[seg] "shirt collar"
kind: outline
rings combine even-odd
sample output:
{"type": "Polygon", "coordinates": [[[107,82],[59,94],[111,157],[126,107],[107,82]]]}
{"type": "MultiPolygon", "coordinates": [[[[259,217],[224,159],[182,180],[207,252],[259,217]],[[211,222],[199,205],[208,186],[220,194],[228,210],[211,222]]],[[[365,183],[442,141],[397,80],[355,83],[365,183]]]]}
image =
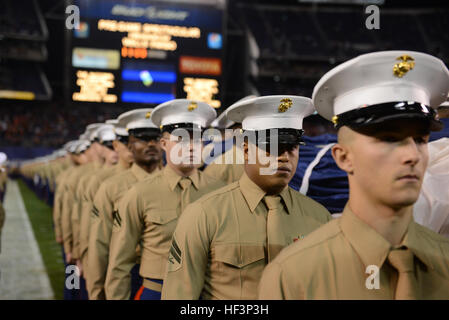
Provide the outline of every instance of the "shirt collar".
{"type": "Polygon", "coordinates": [[[287,185],[280,194],[286,208],[287,213],[289,214],[292,212],[293,208],[292,200],[292,196],[290,188],[287,185]]]}
{"type": "Polygon", "coordinates": [[[93,161],[93,166],[95,169],[99,169],[99,168],[103,167],[104,164],[102,162],[98,161],[93,161]]]}
{"type": "MultiPolygon", "coordinates": [[[[348,206],[345,206],[340,222],[340,225],[343,233],[358,254],[365,266],[374,265],[381,267],[387,258],[392,246],[387,240],[374,229],[363,221],[352,212],[348,206]]],[[[416,224],[412,219],[402,242],[398,247],[405,246],[409,248],[425,265],[432,268],[430,261],[425,253],[426,251],[425,244],[418,239],[416,232],[416,224]]]]}
{"type": "Polygon", "coordinates": [[[115,165],[116,171],[116,172],[120,172],[129,169],[123,165],[124,164],[118,163],[115,165]]]}
{"type": "MultiPolygon", "coordinates": [[[[137,181],[141,181],[143,180],[150,175],[150,174],[135,163],[133,163],[130,170],[134,175],[136,177],[137,181]]],[[[151,173],[153,173],[160,170],[157,168],[151,173]]]]}
{"type": "Polygon", "coordinates": [[[351,211],[348,205],[345,206],[340,222],[341,230],[361,259],[365,266],[374,265],[381,267],[385,261],[390,251],[391,244],[376,231],[374,229],[364,222],[351,211]]]}
{"type": "Polygon", "coordinates": [[[430,269],[435,269],[428,255],[429,252],[434,252],[434,248],[430,247],[425,239],[420,239],[419,234],[418,228],[419,228],[413,218],[410,223],[406,234],[403,240],[402,244],[411,250],[416,257],[430,269]]]}
{"type": "MultiPolygon", "coordinates": [[[[168,183],[170,190],[172,191],[174,190],[176,186],[183,177],[181,176],[177,173],[168,165],[166,165],[163,170],[164,175],[168,183]]],[[[193,174],[188,177],[192,182],[192,183],[197,190],[199,189],[199,172],[196,168],[193,173],[193,174]]]]}
{"type": "MultiPolygon", "coordinates": [[[[248,177],[245,172],[240,179],[239,182],[240,189],[250,209],[251,213],[253,213],[259,203],[263,198],[267,194],[263,190],[248,177]]],[[[291,194],[287,185],[280,194],[281,197],[286,207],[287,213],[290,213],[292,208],[292,203],[291,194]]]]}

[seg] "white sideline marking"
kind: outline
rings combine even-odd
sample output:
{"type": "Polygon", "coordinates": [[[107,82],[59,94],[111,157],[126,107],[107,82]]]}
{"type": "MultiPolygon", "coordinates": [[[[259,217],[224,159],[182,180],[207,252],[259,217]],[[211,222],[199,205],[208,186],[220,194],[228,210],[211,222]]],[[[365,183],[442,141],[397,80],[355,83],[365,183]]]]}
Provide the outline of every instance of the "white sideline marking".
{"type": "Polygon", "coordinates": [[[50,283],[41,255],[40,251],[33,232],[18,185],[16,181],[9,180],[7,186],[7,191],[5,197],[4,206],[6,213],[6,217],[5,224],[2,231],[2,235],[0,258],[0,300],[20,300],[29,299],[33,300],[54,299],[54,295],[50,283]]]}

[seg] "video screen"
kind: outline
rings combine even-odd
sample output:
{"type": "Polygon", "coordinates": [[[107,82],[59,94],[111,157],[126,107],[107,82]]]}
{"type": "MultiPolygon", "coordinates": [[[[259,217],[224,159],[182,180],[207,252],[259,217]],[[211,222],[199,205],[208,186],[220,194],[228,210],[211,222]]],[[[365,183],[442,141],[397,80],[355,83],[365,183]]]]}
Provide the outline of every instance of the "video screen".
{"type": "Polygon", "coordinates": [[[135,1],[131,2],[103,0],[96,1],[76,0],[72,2],[80,8],[80,27],[71,31],[70,44],[71,55],[70,78],[72,84],[70,98],[75,102],[118,103],[126,105],[145,104],[154,105],[176,98],[184,98],[206,102],[215,108],[220,108],[222,93],[223,25],[223,8],[207,5],[179,3],[175,1],[135,1]]]}

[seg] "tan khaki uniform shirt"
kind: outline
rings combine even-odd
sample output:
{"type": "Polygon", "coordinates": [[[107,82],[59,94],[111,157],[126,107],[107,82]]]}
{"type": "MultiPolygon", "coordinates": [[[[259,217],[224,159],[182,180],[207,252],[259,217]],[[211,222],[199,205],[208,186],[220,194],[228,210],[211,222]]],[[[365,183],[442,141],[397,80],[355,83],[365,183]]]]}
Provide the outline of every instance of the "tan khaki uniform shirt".
{"type": "Polygon", "coordinates": [[[74,260],[79,258],[78,248],[74,246],[78,243],[77,239],[79,232],[79,221],[78,212],[80,203],[77,198],[76,192],[80,177],[82,177],[85,172],[91,170],[94,164],[92,163],[86,163],[88,164],[81,165],[77,167],[67,176],[65,186],[65,191],[63,195],[63,202],[61,215],[62,235],[63,235],[64,249],[66,253],[71,253],[74,260]]]}
{"type": "MultiPolygon", "coordinates": [[[[58,220],[60,221],[59,225],[60,225],[61,236],[63,240],[63,245],[65,253],[71,253],[72,249],[73,241],[70,212],[73,205],[73,201],[74,197],[73,194],[69,195],[69,189],[68,184],[71,180],[72,176],[77,174],[80,169],[81,165],[79,165],[69,169],[67,173],[60,177],[59,181],[58,192],[60,195],[60,206],[55,206],[56,210],[60,209],[59,214],[57,210],[54,215],[54,219],[56,220],[55,227],[58,225],[58,220]]],[[[59,199],[55,199],[57,202],[59,199]]]]}
{"type": "Polygon", "coordinates": [[[78,243],[76,244],[79,249],[79,259],[81,260],[82,256],[83,248],[87,248],[87,243],[82,240],[83,236],[87,238],[87,234],[90,230],[82,230],[86,225],[86,220],[88,219],[83,219],[83,212],[88,212],[88,216],[90,219],[90,212],[92,208],[92,204],[87,199],[85,196],[86,191],[93,177],[94,177],[106,169],[110,169],[110,167],[103,164],[94,170],[90,170],[84,173],[82,177],[80,177],[78,185],[77,184],[76,195],[77,200],[79,203],[79,211],[78,220],[79,226],[78,243]]]}
{"type": "MultiPolygon", "coordinates": [[[[245,173],[240,180],[226,187],[211,193],[189,206],[182,216],[174,233],[169,259],[168,271],[162,291],[162,299],[233,299],[255,299],[257,295],[257,287],[264,268],[269,263],[267,251],[273,245],[267,241],[267,235],[275,225],[267,224],[267,208],[263,200],[265,194],[245,173]]],[[[331,215],[322,205],[286,186],[280,195],[285,209],[278,218],[282,221],[281,238],[283,245],[279,245],[278,251],[296,240],[300,239],[331,219],[331,215]]]]}
{"type": "Polygon", "coordinates": [[[56,186],[54,202],[53,207],[53,217],[55,237],[58,238],[62,238],[62,224],[61,220],[64,194],[66,191],[65,182],[66,184],[66,179],[72,172],[77,166],[73,166],[64,171],[58,175],[56,182],[56,186]]]}
{"type": "Polygon", "coordinates": [[[222,155],[216,159],[204,169],[204,173],[216,179],[221,180],[227,183],[232,183],[240,179],[244,172],[244,164],[242,163],[243,159],[243,151],[239,148],[234,145],[233,148],[227,151],[222,155]]]}
{"type": "Polygon", "coordinates": [[[115,165],[113,166],[106,166],[94,173],[86,183],[86,186],[82,188],[81,193],[82,191],[81,199],[82,197],[82,206],[80,220],[80,258],[84,269],[87,270],[87,260],[88,240],[90,229],[91,212],[92,212],[94,197],[100,186],[102,182],[111,177],[127,169],[120,165],[115,165]]]}
{"type": "Polygon", "coordinates": [[[65,159],[55,160],[50,167],[49,173],[48,176],[49,186],[51,191],[54,192],[56,188],[56,179],[59,174],[72,165],[71,160],[68,158],[63,158],[65,159]]]}
{"type": "Polygon", "coordinates": [[[137,184],[126,193],[119,203],[118,210],[121,220],[120,224],[114,223],[109,264],[106,283],[106,295],[108,299],[129,299],[131,290],[130,285],[130,271],[134,264],[135,258],[133,250],[142,237],[142,251],[141,264],[139,273],[143,278],[162,279],[165,275],[172,235],[182,211],[182,207],[198,199],[205,194],[224,186],[223,182],[210,177],[197,170],[189,177],[191,184],[188,190],[187,198],[182,204],[182,189],[178,182],[183,178],[167,165],[158,175],[137,184]]]}
{"type": "Polygon", "coordinates": [[[80,239],[81,231],[81,212],[85,204],[83,201],[83,192],[86,188],[89,181],[92,176],[102,168],[102,164],[98,162],[92,162],[86,166],[81,175],[78,176],[78,181],[76,185],[75,194],[75,201],[71,217],[72,219],[73,243],[73,248],[72,256],[76,259],[80,259],[81,255],[80,239]]]}
{"type": "Polygon", "coordinates": [[[104,285],[105,281],[109,258],[109,248],[116,203],[131,186],[155,174],[158,170],[150,174],[136,164],[133,164],[130,168],[108,179],[103,182],[95,195],[91,215],[88,242],[87,262],[88,268],[85,272],[88,279],[87,285],[88,295],[91,300],[105,299],[104,285]]]}
{"type": "MultiPolygon", "coordinates": [[[[341,218],[335,220],[317,230],[300,243],[296,243],[283,251],[266,269],[261,280],[259,291],[259,298],[264,299],[394,299],[397,280],[397,272],[386,260],[391,248],[390,243],[372,228],[357,217],[347,206],[341,218]],[[369,265],[377,266],[379,270],[379,289],[367,289],[366,282],[371,273],[365,273],[369,265]]],[[[449,240],[416,223],[412,220],[402,243],[414,253],[415,272],[418,283],[421,299],[449,299],[449,240]]]]}

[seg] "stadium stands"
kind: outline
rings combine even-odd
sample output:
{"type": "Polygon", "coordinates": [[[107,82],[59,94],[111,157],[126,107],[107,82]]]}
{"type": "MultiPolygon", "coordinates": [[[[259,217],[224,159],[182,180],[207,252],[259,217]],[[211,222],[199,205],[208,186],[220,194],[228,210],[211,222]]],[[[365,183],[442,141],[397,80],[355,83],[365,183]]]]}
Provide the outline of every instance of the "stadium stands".
{"type": "Polygon", "coordinates": [[[28,40],[46,40],[47,36],[47,31],[40,15],[37,5],[35,1],[29,1],[25,4],[21,1],[7,0],[2,0],[2,9],[0,13],[0,34],[2,34],[12,38],[28,40]],[[27,10],[24,10],[24,4],[27,5],[27,10]]]}
{"type": "Polygon", "coordinates": [[[48,100],[52,97],[52,92],[45,75],[41,70],[40,63],[47,61],[47,51],[45,44],[48,37],[48,31],[44,20],[40,12],[40,8],[35,0],[23,2],[10,0],[4,0],[1,5],[0,18],[0,98],[22,98],[24,91],[28,96],[32,95],[35,100],[48,100]]]}
{"type": "Polygon", "coordinates": [[[380,30],[368,30],[365,26],[365,21],[368,16],[362,6],[337,6],[333,5],[309,6],[256,5],[240,2],[234,7],[237,12],[233,15],[239,18],[240,24],[253,35],[260,50],[260,57],[256,60],[259,73],[250,79],[261,95],[272,94],[285,94],[289,93],[310,95],[313,87],[322,75],[336,64],[364,53],[382,50],[405,49],[426,52],[445,60],[449,59],[449,48],[441,44],[449,41],[448,31],[449,27],[449,9],[438,9],[409,8],[405,10],[394,8],[381,8],[380,30]]]}
{"type": "Polygon", "coordinates": [[[0,147],[17,146],[30,147],[34,146],[47,147],[59,147],[68,141],[77,138],[84,129],[88,123],[103,122],[107,119],[114,118],[117,114],[117,112],[105,110],[99,114],[98,110],[90,108],[86,108],[66,109],[56,104],[52,104],[46,105],[40,104],[33,107],[32,102],[26,104],[17,102],[13,102],[9,104],[8,112],[0,112],[0,147]]]}

